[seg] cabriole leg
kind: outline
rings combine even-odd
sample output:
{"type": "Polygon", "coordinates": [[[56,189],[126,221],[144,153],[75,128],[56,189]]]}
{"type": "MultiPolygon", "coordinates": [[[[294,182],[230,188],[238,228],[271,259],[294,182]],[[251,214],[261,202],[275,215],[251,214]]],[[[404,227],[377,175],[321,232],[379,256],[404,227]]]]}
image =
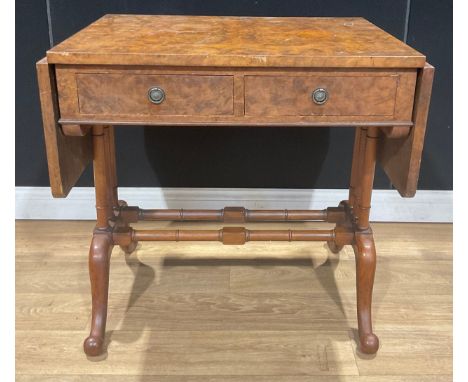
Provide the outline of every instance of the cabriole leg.
{"type": "Polygon", "coordinates": [[[111,235],[106,233],[95,233],[91,243],[89,255],[89,269],[92,297],[92,309],[91,330],[89,335],[84,342],[84,351],[89,356],[97,356],[103,353],[104,349],[104,341],[107,316],[109,277],[110,259],[113,246],[111,235]]]}
{"type": "Polygon", "coordinates": [[[360,134],[356,133],[355,145],[359,147],[357,151],[356,165],[352,179],[353,192],[350,197],[355,218],[355,242],[354,249],[356,261],[357,315],[358,320],[359,342],[360,351],[367,354],[373,354],[377,352],[379,345],[378,337],[372,332],[372,319],[371,313],[373,285],[376,266],[376,251],[372,231],[369,225],[369,219],[376,160],[376,151],[378,135],[378,129],[374,127],[360,128],[360,134]]]}
{"type": "Polygon", "coordinates": [[[91,332],[83,344],[85,353],[90,356],[96,356],[102,354],[104,350],[104,342],[107,314],[110,258],[113,246],[112,233],[112,226],[114,219],[114,208],[117,202],[115,175],[113,171],[115,164],[110,143],[111,132],[112,127],[106,126],[93,126],[92,130],[93,140],[93,164],[97,220],[89,252],[89,269],[92,297],[92,309],[91,332]]]}
{"type": "Polygon", "coordinates": [[[366,233],[356,233],[356,243],[353,247],[355,253],[356,265],[357,312],[358,326],[360,351],[367,354],[372,354],[376,353],[379,347],[379,342],[378,337],[372,332],[372,318],[371,313],[373,285],[376,266],[376,252],[372,232],[366,233]]]}

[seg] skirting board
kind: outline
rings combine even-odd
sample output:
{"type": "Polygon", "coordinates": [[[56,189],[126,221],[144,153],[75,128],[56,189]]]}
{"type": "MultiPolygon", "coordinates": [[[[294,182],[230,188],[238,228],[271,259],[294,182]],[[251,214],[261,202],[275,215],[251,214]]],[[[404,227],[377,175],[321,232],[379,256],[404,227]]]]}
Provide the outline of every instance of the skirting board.
{"type": "MultiPolygon", "coordinates": [[[[127,201],[128,205],[137,205],[142,208],[182,208],[217,209],[229,206],[240,206],[251,209],[320,209],[338,205],[339,201],[346,199],[349,191],[340,189],[315,189],[311,190],[293,189],[238,189],[204,188],[128,188],[121,187],[119,191],[119,198],[127,201]]],[[[375,190],[373,194],[371,220],[382,222],[452,222],[452,191],[418,191],[414,198],[401,198],[395,190],[375,190]]],[[[94,189],[90,187],[75,187],[66,199],[53,199],[49,187],[16,187],[16,219],[23,219],[95,220],[95,212],[94,189]]]]}

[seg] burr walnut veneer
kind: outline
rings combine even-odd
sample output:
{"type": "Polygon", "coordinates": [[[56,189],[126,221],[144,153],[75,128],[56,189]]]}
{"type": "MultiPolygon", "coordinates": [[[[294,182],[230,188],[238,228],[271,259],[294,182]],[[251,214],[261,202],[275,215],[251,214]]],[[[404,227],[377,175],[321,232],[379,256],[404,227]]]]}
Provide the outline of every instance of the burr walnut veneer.
{"type": "Polygon", "coordinates": [[[66,197],[87,165],[92,161],[94,169],[97,219],[89,255],[89,268],[92,291],[92,318],[91,333],[84,343],[85,353],[93,357],[104,352],[110,259],[113,245],[120,245],[128,254],[134,250],[138,241],[214,241],[239,245],[249,241],[326,241],[335,253],[345,245],[352,245],[356,256],[357,313],[360,351],[375,354],[380,343],[372,330],[371,305],[376,259],[376,254],[369,218],[375,163],[380,162],[396,189],[405,197],[415,196],[433,77],[433,67],[427,64],[424,56],[362,18],[279,18],[107,15],[50,50],[37,66],[51,189],[54,197],[66,197]],[[323,210],[248,210],[241,207],[229,207],[219,210],[143,210],[118,200],[114,141],[115,125],[184,126],[303,126],[309,128],[347,127],[356,130],[348,199],[323,210]],[[191,220],[236,223],[263,221],[322,221],[335,223],[335,228],[328,230],[252,230],[239,226],[230,226],[215,230],[135,230],[129,225],[140,220],[191,220]]]}

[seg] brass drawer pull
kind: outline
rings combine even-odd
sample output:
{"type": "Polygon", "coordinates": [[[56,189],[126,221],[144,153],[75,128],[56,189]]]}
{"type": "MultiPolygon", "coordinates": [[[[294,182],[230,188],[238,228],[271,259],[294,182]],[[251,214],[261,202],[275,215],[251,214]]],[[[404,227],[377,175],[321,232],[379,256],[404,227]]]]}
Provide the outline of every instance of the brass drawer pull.
{"type": "Polygon", "coordinates": [[[164,90],[158,87],[153,87],[148,90],[148,98],[150,101],[151,102],[155,104],[161,104],[164,100],[165,98],[165,94],[164,90]]]}
{"type": "Polygon", "coordinates": [[[316,104],[321,105],[325,103],[328,99],[328,93],[326,89],[322,88],[318,88],[314,90],[312,94],[312,99],[316,104]]]}

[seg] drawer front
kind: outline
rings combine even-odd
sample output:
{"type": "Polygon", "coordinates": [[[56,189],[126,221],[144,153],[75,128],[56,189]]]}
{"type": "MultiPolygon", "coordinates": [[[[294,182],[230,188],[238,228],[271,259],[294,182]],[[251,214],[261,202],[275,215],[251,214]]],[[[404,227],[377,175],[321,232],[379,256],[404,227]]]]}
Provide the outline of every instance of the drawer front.
{"type": "Polygon", "coordinates": [[[343,126],[375,124],[382,126],[411,125],[416,76],[416,70],[405,69],[395,70],[371,69],[367,70],[344,70],[334,69],[312,70],[255,70],[251,69],[221,70],[214,68],[155,68],[137,67],[127,68],[111,66],[106,67],[90,66],[56,65],[56,72],[61,124],[74,125],[78,124],[181,125],[242,125],[265,126],[318,125],[343,126]],[[328,98],[322,105],[313,102],[312,93],[321,87],[327,92],[328,98]],[[155,95],[163,96],[160,103],[150,99],[148,91],[157,87],[155,95]]]}
{"type": "Polygon", "coordinates": [[[254,75],[245,77],[245,114],[251,116],[295,116],[340,117],[378,117],[384,120],[395,119],[410,119],[413,101],[415,73],[410,77],[405,73],[403,82],[408,91],[399,88],[401,75],[397,74],[383,75],[335,75],[283,76],[254,75]],[[316,89],[323,96],[325,90],[326,98],[324,103],[320,104],[320,97],[314,102],[313,93],[316,89]]]}
{"type": "Polygon", "coordinates": [[[78,98],[79,113],[89,115],[106,115],[110,116],[117,115],[163,115],[167,116],[202,115],[233,115],[233,77],[228,75],[161,75],[106,73],[76,73],[76,83],[78,98]],[[158,88],[159,96],[163,94],[162,102],[158,103],[152,102],[149,97],[149,91],[153,88],[158,88]]]}

